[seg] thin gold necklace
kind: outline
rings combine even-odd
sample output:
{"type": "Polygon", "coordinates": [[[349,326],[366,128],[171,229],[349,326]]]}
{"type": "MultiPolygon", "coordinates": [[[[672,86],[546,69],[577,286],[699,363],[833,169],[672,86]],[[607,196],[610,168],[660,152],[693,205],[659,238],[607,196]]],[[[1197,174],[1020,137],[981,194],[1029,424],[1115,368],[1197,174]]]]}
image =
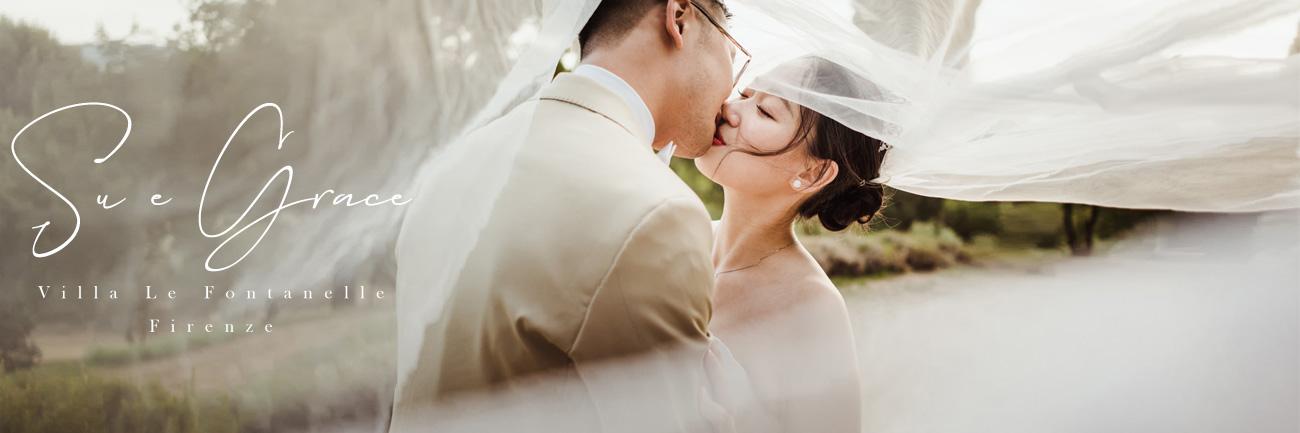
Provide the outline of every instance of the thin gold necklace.
{"type": "Polygon", "coordinates": [[[768,258],[790,247],[795,245],[796,242],[792,241],[791,243],[786,245],[771,252],[757,260],[755,263],[723,271],[715,271],[715,278],[723,274],[734,272],[751,268],[756,267],[768,258]]]}

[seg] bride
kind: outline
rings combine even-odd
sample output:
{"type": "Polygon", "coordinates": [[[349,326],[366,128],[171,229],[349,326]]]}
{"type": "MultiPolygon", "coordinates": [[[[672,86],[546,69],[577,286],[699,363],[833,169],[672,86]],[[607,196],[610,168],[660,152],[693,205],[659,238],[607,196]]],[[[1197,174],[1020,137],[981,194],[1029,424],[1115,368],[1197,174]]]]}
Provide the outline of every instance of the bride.
{"type": "MultiPolygon", "coordinates": [[[[921,125],[912,117],[880,108],[904,92],[915,105],[924,93],[899,82],[880,87],[890,76],[878,73],[883,65],[864,66],[819,56],[805,56],[776,66],[721,109],[712,149],[694,162],[701,173],[722,187],[725,198],[721,220],[715,224],[714,250],[715,288],[711,328],[745,372],[754,396],[736,415],[747,431],[859,431],[862,424],[860,386],[852,330],[842,296],[810,253],[799,242],[793,229],[796,219],[812,220],[833,232],[870,222],[885,202],[883,184],[929,195],[968,200],[1019,200],[1074,201],[1125,206],[1190,210],[1247,211],[1294,206],[1293,189],[1297,164],[1295,141],[1248,138],[1269,136],[1266,125],[1286,125],[1287,110],[1260,110],[1261,124],[1240,126],[1214,125],[1219,136],[1206,138],[1183,128],[1162,128],[1154,136],[1141,132],[1166,123],[1180,125],[1224,101],[1207,96],[1161,107],[1170,94],[1152,94],[1116,106],[1088,117],[1061,111],[1055,119],[1031,115],[1032,101],[1018,101],[1014,112],[1003,111],[1009,104],[992,104],[979,112],[962,105],[964,117],[952,126],[938,122],[921,125]],[[1222,183],[1216,168],[1252,166],[1255,191],[1240,170],[1228,169],[1242,182],[1222,183]],[[1069,123],[1105,120],[1111,130],[1085,130],[1069,123]],[[1134,138],[1145,138],[1144,148],[1131,145],[1134,138]],[[1124,158],[1140,151],[1142,162],[1124,158]],[[1075,167],[1092,167],[1095,171],[1080,174],[1075,167]],[[898,126],[910,121],[912,128],[900,132],[898,126]],[[1192,189],[1211,180],[1219,183],[1192,189]]],[[[1044,112],[1072,104],[1082,107],[1106,101],[1085,93],[1083,83],[1065,80],[1055,85],[1077,87],[1082,95],[1073,100],[1058,97],[1044,112]]],[[[981,91],[972,91],[945,105],[973,104],[981,91]]],[[[1251,79],[1228,68],[1223,73],[1245,83],[1251,79]]],[[[1246,116],[1245,106],[1218,113],[1246,116]]],[[[1123,89],[1133,95],[1142,95],[1141,89],[1123,89]]]]}
{"type": "MultiPolygon", "coordinates": [[[[883,186],[870,181],[877,178],[887,149],[882,142],[855,131],[830,118],[770,94],[745,89],[739,98],[722,107],[712,149],[694,162],[703,174],[723,187],[725,199],[721,220],[716,224],[713,258],[716,282],[711,330],[730,350],[739,364],[744,368],[755,394],[755,411],[768,420],[762,428],[778,431],[859,431],[859,383],[852,332],[842,296],[810,253],[800,244],[792,228],[796,219],[813,219],[830,231],[840,231],[870,221],[884,203],[883,186]]],[[[801,61],[810,78],[823,78],[838,71],[829,61],[801,61]]]]}

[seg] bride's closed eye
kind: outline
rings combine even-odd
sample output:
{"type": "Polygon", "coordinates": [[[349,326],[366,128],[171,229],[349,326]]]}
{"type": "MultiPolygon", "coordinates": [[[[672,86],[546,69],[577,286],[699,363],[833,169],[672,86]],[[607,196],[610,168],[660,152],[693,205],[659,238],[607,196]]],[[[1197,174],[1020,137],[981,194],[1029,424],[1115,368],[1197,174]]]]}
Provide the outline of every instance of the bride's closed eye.
{"type": "MultiPolygon", "coordinates": [[[[775,117],[771,113],[771,111],[766,108],[761,104],[754,104],[758,112],[764,117],[768,119],[775,120],[775,117]]],[[[740,100],[746,100],[754,97],[755,91],[752,89],[743,89],[739,91],[740,96],[741,96],[740,100]]]]}

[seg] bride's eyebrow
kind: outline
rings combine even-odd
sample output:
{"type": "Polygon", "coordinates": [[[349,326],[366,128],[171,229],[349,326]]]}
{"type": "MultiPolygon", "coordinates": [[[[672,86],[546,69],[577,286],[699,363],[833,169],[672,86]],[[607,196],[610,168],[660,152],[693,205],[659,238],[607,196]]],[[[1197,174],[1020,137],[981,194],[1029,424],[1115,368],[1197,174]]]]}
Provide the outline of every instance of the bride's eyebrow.
{"type": "Polygon", "coordinates": [[[793,103],[787,99],[783,98],[778,98],[782,101],[783,105],[788,112],[793,114],[797,111],[794,107],[793,103]]]}

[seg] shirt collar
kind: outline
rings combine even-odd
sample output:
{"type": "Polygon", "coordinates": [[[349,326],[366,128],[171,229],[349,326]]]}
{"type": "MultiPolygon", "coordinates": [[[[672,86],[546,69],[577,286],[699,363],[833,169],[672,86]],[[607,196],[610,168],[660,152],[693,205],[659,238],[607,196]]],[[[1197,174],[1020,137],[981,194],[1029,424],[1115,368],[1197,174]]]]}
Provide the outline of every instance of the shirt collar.
{"type": "MultiPolygon", "coordinates": [[[[588,64],[583,64],[574,69],[573,74],[589,78],[618,95],[630,108],[637,123],[644,131],[646,137],[650,137],[652,142],[656,131],[654,119],[648,107],[635,89],[620,77],[612,72],[599,66],[588,64]]],[[[660,159],[669,162],[675,149],[674,143],[668,143],[658,154],[660,159]]]]}

